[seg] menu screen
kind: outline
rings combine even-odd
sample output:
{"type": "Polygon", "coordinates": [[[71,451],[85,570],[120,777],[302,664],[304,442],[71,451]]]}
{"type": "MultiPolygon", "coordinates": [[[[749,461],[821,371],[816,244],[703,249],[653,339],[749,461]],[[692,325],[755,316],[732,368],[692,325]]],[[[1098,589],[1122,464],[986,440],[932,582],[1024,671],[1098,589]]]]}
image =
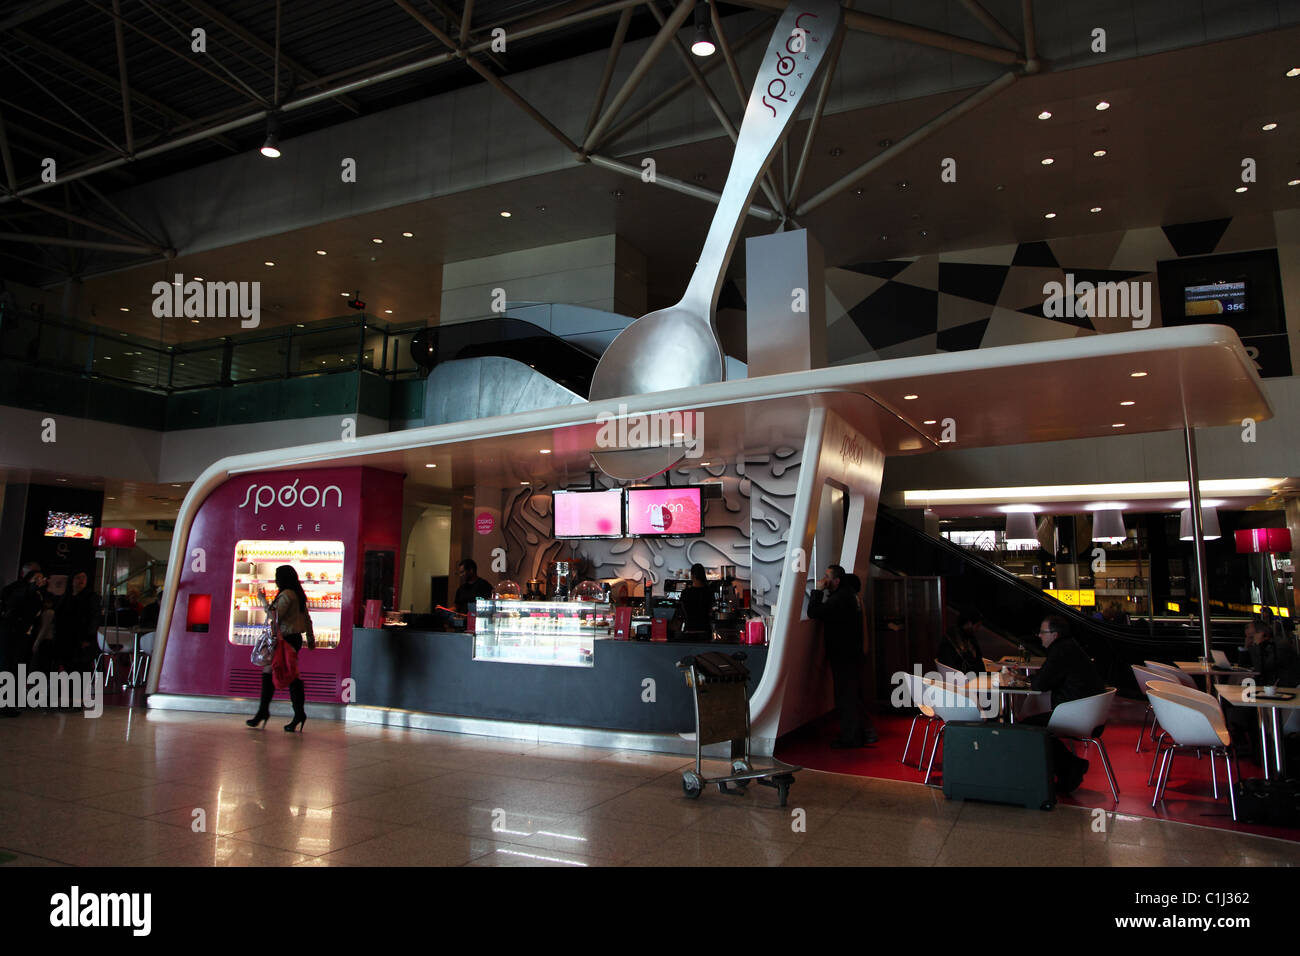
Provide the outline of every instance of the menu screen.
{"type": "Polygon", "coordinates": [[[627,489],[628,532],[633,536],[698,536],[703,534],[701,489],[697,487],[661,487],[663,488],[627,489]]]}
{"type": "Polygon", "coordinates": [[[604,491],[557,491],[553,493],[554,538],[619,538],[623,536],[623,489],[616,488],[604,491]]]}

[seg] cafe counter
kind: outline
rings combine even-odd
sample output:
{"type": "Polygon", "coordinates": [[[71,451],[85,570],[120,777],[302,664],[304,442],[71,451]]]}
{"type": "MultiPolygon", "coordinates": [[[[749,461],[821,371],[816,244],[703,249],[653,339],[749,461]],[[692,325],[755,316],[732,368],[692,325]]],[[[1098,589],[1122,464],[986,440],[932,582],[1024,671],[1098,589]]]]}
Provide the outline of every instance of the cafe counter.
{"type": "Polygon", "coordinates": [[[768,649],[762,645],[617,640],[597,627],[575,639],[560,633],[552,640],[516,640],[509,627],[499,620],[485,627],[480,620],[477,634],[419,631],[408,628],[358,628],[353,631],[352,671],[356,704],[443,715],[658,734],[694,732],[693,697],[675,663],[685,656],[713,651],[745,653],[751,695],[762,676],[768,649]]]}

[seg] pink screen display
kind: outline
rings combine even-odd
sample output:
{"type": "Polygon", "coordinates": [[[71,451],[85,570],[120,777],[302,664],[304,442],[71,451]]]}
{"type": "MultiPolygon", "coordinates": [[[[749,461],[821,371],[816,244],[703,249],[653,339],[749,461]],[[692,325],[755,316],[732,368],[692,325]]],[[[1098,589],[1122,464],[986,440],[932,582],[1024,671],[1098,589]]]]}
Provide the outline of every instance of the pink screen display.
{"type": "Polygon", "coordinates": [[[701,493],[699,488],[628,489],[628,529],[630,535],[699,535],[703,532],[701,493]]]}
{"type": "Polygon", "coordinates": [[[622,536],[622,513],[623,499],[622,490],[617,488],[601,492],[557,492],[553,494],[554,530],[556,538],[617,537],[622,536]]]}

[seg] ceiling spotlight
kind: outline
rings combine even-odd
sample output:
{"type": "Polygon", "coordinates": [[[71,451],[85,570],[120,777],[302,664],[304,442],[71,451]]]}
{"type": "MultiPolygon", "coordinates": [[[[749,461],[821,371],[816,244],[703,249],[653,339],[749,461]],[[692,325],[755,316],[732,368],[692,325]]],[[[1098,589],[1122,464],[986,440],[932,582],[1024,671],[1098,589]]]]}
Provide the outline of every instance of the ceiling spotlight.
{"type": "Polygon", "coordinates": [[[1113,423],[1111,427],[1114,428],[1119,428],[1126,427],[1126,423],[1113,423]]]}
{"type": "Polygon", "coordinates": [[[1270,131],[1276,129],[1278,124],[1275,122],[1271,122],[1263,125],[1261,128],[1264,131],[1270,131]]]}
{"type": "Polygon", "coordinates": [[[1135,402],[1131,400],[1121,401],[1120,404],[1122,406],[1131,406],[1135,404],[1135,402]]]}
{"type": "Polygon", "coordinates": [[[378,237],[374,237],[371,241],[376,244],[382,244],[384,240],[378,237]]]}
{"type": "Polygon", "coordinates": [[[1057,213],[1053,212],[1049,212],[1044,215],[1044,219],[1052,219],[1056,218],[1057,213]]]}
{"type": "Polygon", "coordinates": [[[319,249],[315,251],[317,255],[325,256],[328,253],[324,250],[319,250],[319,249]]]}
{"type": "Polygon", "coordinates": [[[1107,150],[1103,149],[1098,149],[1093,151],[1092,155],[1096,158],[1100,158],[1107,155],[1107,150]]]}
{"type": "Polygon", "coordinates": [[[414,233],[407,231],[401,234],[404,238],[409,238],[413,237],[414,233]]]}
{"type": "Polygon", "coordinates": [[[915,400],[919,398],[919,396],[915,394],[908,394],[903,396],[904,400],[915,400]]]}
{"type": "Polygon", "coordinates": [[[1243,185],[1244,186],[1237,187],[1235,190],[1236,193],[1243,193],[1248,191],[1248,187],[1243,185]]]}
{"type": "Polygon", "coordinates": [[[703,58],[713,55],[716,49],[710,33],[708,8],[706,3],[698,3],[695,9],[695,37],[690,50],[695,56],[703,58]]]}
{"type": "Polygon", "coordinates": [[[202,277],[195,275],[197,276],[193,276],[193,280],[196,281],[203,281],[202,277]]]}
{"type": "Polygon", "coordinates": [[[275,261],[267,260],[263,262],[265,266],[272,267],[275,265],[275,261]]]}
{"type": "Polygon", "coordinates": [[[930,419],[932,420],[924,420],[922,424],[928,425],[932,425],[937,424],[937,420],[930,419]]]}
{"type": "Polygon", "coordinates": [[[1295,179],[1288,181],[1287,185],[1292,187],[1300,185],[1300,179],[1295,179]]]}
{"type": "Polygon", "coordinates": [[[540,455],[541,454],[551,454],[551,449],[543,449],[539,450],[540,455]]]}
{"type": "Polygon", "coordinates": [[[1149,374],[1145,371],[1136,371],[1130,374],[1130,376],[1136,378],[1145,377],[1149,374]]]}
{"type": "Polygon", "coordinates": [[[1293,77],[1300,76],[1300,67],[1293,67],[1287,71],[1285,75],[1288,77],[1293,77]]]}
{"type": "Polygon", "coordinates": [[[268,158],[278,158],[282,155],[279,147],[280,129],[279,116],[273,113],[268,115],[265,141],[260,150],[261,155],[268,158]]]}
{"type": "Polygon", "coordinates": [[[1041,160],[1041,164],[1046,166],[1054,164],[1054,158],[1050,157],[1047,157],[1041,160]]]}
{"type": "Polygon", "coordinates": [[[127,307],[120,307],[119,311],[124,312],[129,312],[129,308],[127,307]]]}
{"type": "Polygon", "coordinates": [[[432,463],[426,463],[425,467],[428,468],[436,468],[437,466],[436,464],[432,463]]]}
{"type": "Polygon", "coordinates": [[[1051,118],[1052,114],[1050,111],[1044,110],[1038,114],[1037,118],[1040,120],[1046,120],[1051,118]]]}
{"type": "Polygon", "coordinates": [[[1097,103],[1095,107],[1096,111],[1104,111],[1109,109],[1111,104],[1107,101],[1103,100],[1097,103]]]}
{"type": "Polygon", "coordinates": [[[509,218],[513,215],[511,212],[502,210],[499,215],[503,218],[509,218]]]}
{"type": "Polygon", "coordinates": [[[385,314],[392,314],[393,310],[389,309],[385,309],[387,310],[384,310],[385,314]]]}
{"type": "Polygon", "coordinates": [[[1095,207],[1091,207],[1089,211],[1092,213],[1098,213],[1102,211],[1102,207],[1098,206],[1093,206],[1095,207]]]}

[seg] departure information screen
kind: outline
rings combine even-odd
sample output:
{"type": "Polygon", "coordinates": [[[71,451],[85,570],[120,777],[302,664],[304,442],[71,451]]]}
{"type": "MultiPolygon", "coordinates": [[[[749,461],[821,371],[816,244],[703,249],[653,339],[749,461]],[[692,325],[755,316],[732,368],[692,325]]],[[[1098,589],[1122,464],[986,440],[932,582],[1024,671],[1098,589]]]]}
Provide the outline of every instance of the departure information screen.
{"type": "Polygon", "coordinates": [[[1240,315],[1246,312],[1246,281],[1236,281],[1190,286],[1184,288],[1185,307],[1184,316],[1191,317],[1222,315],[1240,315]]]}

